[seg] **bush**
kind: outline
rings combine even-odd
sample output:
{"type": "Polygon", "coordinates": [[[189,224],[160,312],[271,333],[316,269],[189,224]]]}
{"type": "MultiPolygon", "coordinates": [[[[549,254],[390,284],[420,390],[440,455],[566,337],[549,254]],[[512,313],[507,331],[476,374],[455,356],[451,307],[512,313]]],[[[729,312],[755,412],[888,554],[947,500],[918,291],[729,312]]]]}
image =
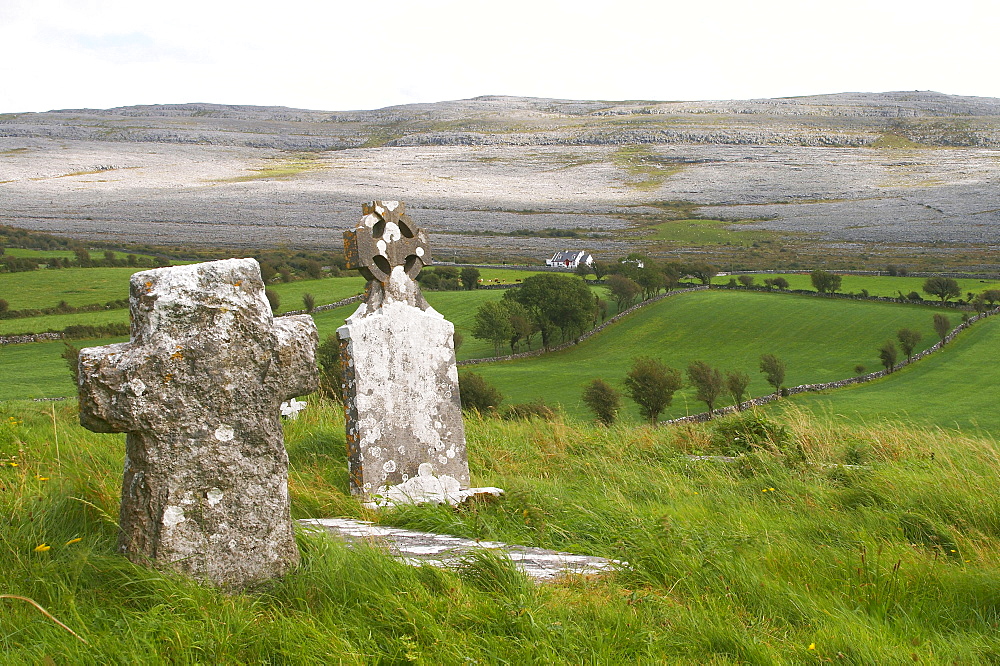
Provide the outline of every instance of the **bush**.
{"type": "Polygon", "coordinates": [[[468,411],[475,410],[482,414],[488,413],[491,408],[496,409],[502,401],[503,397],[499,390],[485,380],[480,374],[470,372],[459,375],[460,398],[462,409],[468,411]]]}
{"type": "Polygon", "coordinates": [[[265,289],[265,296],[273,313],[276,315],[280,307],[280,295],[276,292],[270,289],[265,289]]]}
{"type": "Polygon", "coordinates": [[[302,296],[303,303],[306,311],[310,313],[315,309],[315,297],[310,293],[304,293],[302,296]]]}
{"type": "Polygon", "coordinates": [[[556,415],[556,411],[546,405],[542,399],[538,399],[529,403],[523,403],[510,405],[502,412],[502,417],[507,420],[528,420],[535,418],[548,421],[553,419],[556,415]]]}
{"type": "Polygon", "coordinates": [[[752,410],[719,420],[714,429],[712,437],[712,444],[730,455],[749,453],[758,448],[769,448],[779,451],[785,451],[791,441],[786,428],[768,419],[760,412],[752,410]]]}
{"type": "Polygon", "coordinates": [[[598,420],[605,425],[613,425],[621,405],[620,393],[614,388],[602,379],[596,378],[586,385],[583,393],[582,400],[595,415],[598,420]]]}

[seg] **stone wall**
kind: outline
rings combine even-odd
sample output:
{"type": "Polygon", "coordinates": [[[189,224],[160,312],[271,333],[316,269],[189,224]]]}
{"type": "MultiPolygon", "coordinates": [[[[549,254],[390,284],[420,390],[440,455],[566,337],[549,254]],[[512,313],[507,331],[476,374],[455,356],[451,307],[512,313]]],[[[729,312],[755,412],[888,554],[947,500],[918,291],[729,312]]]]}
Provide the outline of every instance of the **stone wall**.
{"type": "Polygon", "coordinates": [[[20,344],[63,339],[64,335],[60,332],[51,332],[38,334],[24,335],[0,336],[0,346],[11,344],[20,344]]]}

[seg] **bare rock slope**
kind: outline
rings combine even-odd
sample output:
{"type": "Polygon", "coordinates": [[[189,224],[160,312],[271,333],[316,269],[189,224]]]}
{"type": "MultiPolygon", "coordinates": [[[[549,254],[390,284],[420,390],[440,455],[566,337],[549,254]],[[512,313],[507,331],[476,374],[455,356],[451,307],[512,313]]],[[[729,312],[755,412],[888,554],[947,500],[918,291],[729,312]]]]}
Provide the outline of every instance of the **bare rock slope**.
{"type": "Polygon", "coordinates": [[[781,232],[808,231],[827,243],[1000,244],[1000,99],[960,97],[928,92],[852,93],[785,99],[691,102],[611,102],[499,97],[342,112],[204,104],[187,104],[0,114],[0,222],[75,236],[166,243],[338,247],[341,230],[353,223],[362,200],[406,199],[416,220],[435,233],[434,246],[447,252],[488,245],[499,254],[543,254],[558,247],[588,246],[612,254],[637,246],[624,231],[663,202],[691,202],[701,216],[754,221],[757,227],[781,232]],[[510,234],[549,228],[586,230],[600,237],[573,241],[510,234]],[[493,234],[486,240],[469,232],[493,234]]]}

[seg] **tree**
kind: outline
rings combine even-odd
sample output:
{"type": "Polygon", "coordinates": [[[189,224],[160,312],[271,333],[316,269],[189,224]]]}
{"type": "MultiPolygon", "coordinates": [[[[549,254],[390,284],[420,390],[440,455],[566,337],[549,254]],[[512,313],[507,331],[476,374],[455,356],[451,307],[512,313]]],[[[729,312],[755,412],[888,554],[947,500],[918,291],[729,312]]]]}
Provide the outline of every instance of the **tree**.
{"type": "Polygon", "coordinates": [[[923,284],[922,289],[926,294],[939,297],[942,303],[946,302],[952,298],[956,298],[961,296],[961,290],[956,279],[937,276],[928,278],[923,284]]]}
{"type": "Polygon", "coordinates": [[[614,388],[602,379],[596,378],[586,385],[581,399],[595,415],[600,422],[608,426],[613,425],[621,405],[620,393],[614,388]]]}
{"type": "Polygon", "coordinates": [[[1000,289],[988,289],[983,292],[984,299],[988,302],[990,306],[993,306],[995,302],[1000,301],[1000,289]]]}
{"type": "Polygon", "coordinates": [[[821,270],[815,270],[810,275],[811,281],[813,286],[820,294],[831,293],[835,293],[840,289],[842,281],[842,276],[821,270]]]}
{"type": "Polygon", "coordinates": [[[639,406],[640,414],[655,425],[660,414],[671,403],[674,392],[682,386],[681,374],[678,370],[668,367],[659,360],[647,357],[639,357],[634,360],[631,368],[626,375],[624,382],[627,394],[639,406]]]}
{"type": "Polygon", "coordinates": [[[78,247],[73,250],[77,260],[77,264],[82,267],[88,267],[92,266],[92,260],[89,252],[86,248],[78,247]]]}
{"type": "Polygon", "coordinates": [[[303,304],[307,312],[310,313],[315,309],[315,298],[312,294],[307,292],[302,295],[303,304]]]}
{"type": "Polygon", "coordinates": [[[619,313],[631,305],[634,300],[641,290],[640,285],[631,279],[622,275],[616,274],[608,277],[606,284],[617,304],[619,313]]]}
{"type": "Polygon", "coordinates": [[[647,259],[644,267],[638,270],[636,274],[635,281],[641,288],[643,292],[643,298],[648,299],[654,296],[667,286],[667,282],[664,273],[649,260],[647,259]]]}
{"type": "Polygon", "coordinates": [[[895,344],[892,340],[888,340],[879,350],[879,357],[883,366],[885,367],[888,372],[891,372],[897,361],[898,353],[895,344]]]}
{"type": "Polygon", "coordinates": [[[498,300],[484,302],[478,309],[475,315],[472,333],[474,338],[490,341],[494,347],[495,356],[500,356],[502,347],[510,341],[514,334],[514,328],[510,319],[510,312],[506,302],[498,300]]]}
{"type": "Polygon", "coordinates": [[[73,345],[64,341],[64,349],[61,356],[65,361],[71,375],[74,387],[79,385],[79,350],[73,345]]]}
{"type": "Polygon", "coordinates": [[[339,338],[334,334],[330,334],[316,348],[316,358],[319,369],[319,388],[320,394],[328,398],[341,398],[341,374],[340,345],[339,338]]]}
{"type": "Polygon", "coordinates": [[[921,332],[906,328],[902,328],[897,333],[897,339],[899,340],[901,349],[906,356],[908,361],[912,358],[913,352],[922,337],[921,332]]]}
{"type": "Polygon", "coordinates": [[[502,394],[479,374],[471,372],[460,374],[459,379],[460,400],[463,410],[475,410],[482,414],[488,413],[491,408],[495,410],[500,404],[503,398],[502,394]]]}
{"type": "Polygon", "coordinates": [[[715,268],[707,264],[701,263],[687,265],[684,271],[699,280],[704,285],[711,285],[711,279],[716,275],[717,271],[715,268]]]}
{"type": "Polygon", "coordinates": [[[755,278],[750,275],[741,275],[737,277],[738,282],[745,288],[749,288],[753,286],[755,278]]]}
{"type": "Polygon", "coordinates": [[[951,323],[948,317],[939,313],[933,314],[933,327],[943,343],[945,339],[951,330],[951,323]]]}
{"type": "Polygon", "coordinates": [[[777,277],[772,280],[775,287],[776,287],[780,290],[787,290],[790,286],[789,282],[783,277],[777,277]]]}
{"type": "Polygon", "coordinates": [[[742,403],[750,382],[750,378],[746,373],[739,371],[727,372],[725,380],[726,390],[733,399],[738,409],[742,411],[742,403]]]}
{"type": "Polygon", "coordinates": [[[270,289],[265,289],[265,296],[273,313],[276,315],[280,307],[280,295],[276,292],[270,289]]]}
{"type": "Polygon", "coordinates": [[[479,270],[473,267],[464,267],[460,273],[460,280],[463,286],[467,290],[475,290],[478,286],[479,280],[481,275],[479,270]]]}
{"type": "Polygon", "coordinates": [[[567,336],[579,333],[586,329],[593,320],[594,302],[590,289],[580,278],[561,274],[547,273],[525,278],[520,288],[507,290],[503,299],[519,302],[526,310],[542,335],[543,346],[549,349],[557,332],[567,336]]]}
{"type": "Polygon", "coordinates": [[[779,392],[784,381],[786,368],[784,362],[773,354],[765,354],[760,357],[760,372],[764,374],[768,383],[774,388],[776,393],[779,392]]]}
{"type": "Polygon", "coordinates": [[[688,365],[687,372],[689,381],[696,390],[696,399],[706,402],[710,419],[716,402],[723,392],[725,385],[722,374],[717,368],[713,368],[703,361],[696,361],[688,365]]]}
{"type": "Polygon", "coordinates": [[[508,309],[508,315],[513,331],[510,341],[512,353],[516,353],[522,340],[526,343],[529,350],[531,349],[531,339],[538,330],[533,322],[527,310],[518,302],[512,300],[504,302],[508,309]]]}
{"type": "Polygon", "coordinates": [[[601,280],[608,272],[608,265],[604,262],[595,260],[591,265],[591,268],[593,271],[597,280],[601,280]]]}
{"type": "Polygon", "coordinates": [[[322,278],[322,266],[318,261],[310,259],[305,262],[305,272],[310,279],[318,279],[322,278]]]}
{"type": "Polygon", "coordinates": [[[584,262],[580,262],[575,269],[574,273],[581,278],[584,279],[594,271],[591,266],[584,262]]]}
{"type": "Polygon", "coordinates": [[[6,313],[9,309],[9,305],[8,301],[4,299],[0,299],[0,314],[6,313]]]}

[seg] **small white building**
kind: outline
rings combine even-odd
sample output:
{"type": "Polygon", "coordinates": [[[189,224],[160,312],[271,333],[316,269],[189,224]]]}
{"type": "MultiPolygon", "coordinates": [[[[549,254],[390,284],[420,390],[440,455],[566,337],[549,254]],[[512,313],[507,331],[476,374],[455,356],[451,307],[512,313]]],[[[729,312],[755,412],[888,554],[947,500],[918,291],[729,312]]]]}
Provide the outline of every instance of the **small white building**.
{"type": "Polygon", "coordinates": [[[581,264],[591,266],[594,260],[591,254],[585,251],[561,251],[555,253],[552,258],[546,261],[546,265],[552,267],[560,267],[564,268],[575,269],[581,264]]]}

